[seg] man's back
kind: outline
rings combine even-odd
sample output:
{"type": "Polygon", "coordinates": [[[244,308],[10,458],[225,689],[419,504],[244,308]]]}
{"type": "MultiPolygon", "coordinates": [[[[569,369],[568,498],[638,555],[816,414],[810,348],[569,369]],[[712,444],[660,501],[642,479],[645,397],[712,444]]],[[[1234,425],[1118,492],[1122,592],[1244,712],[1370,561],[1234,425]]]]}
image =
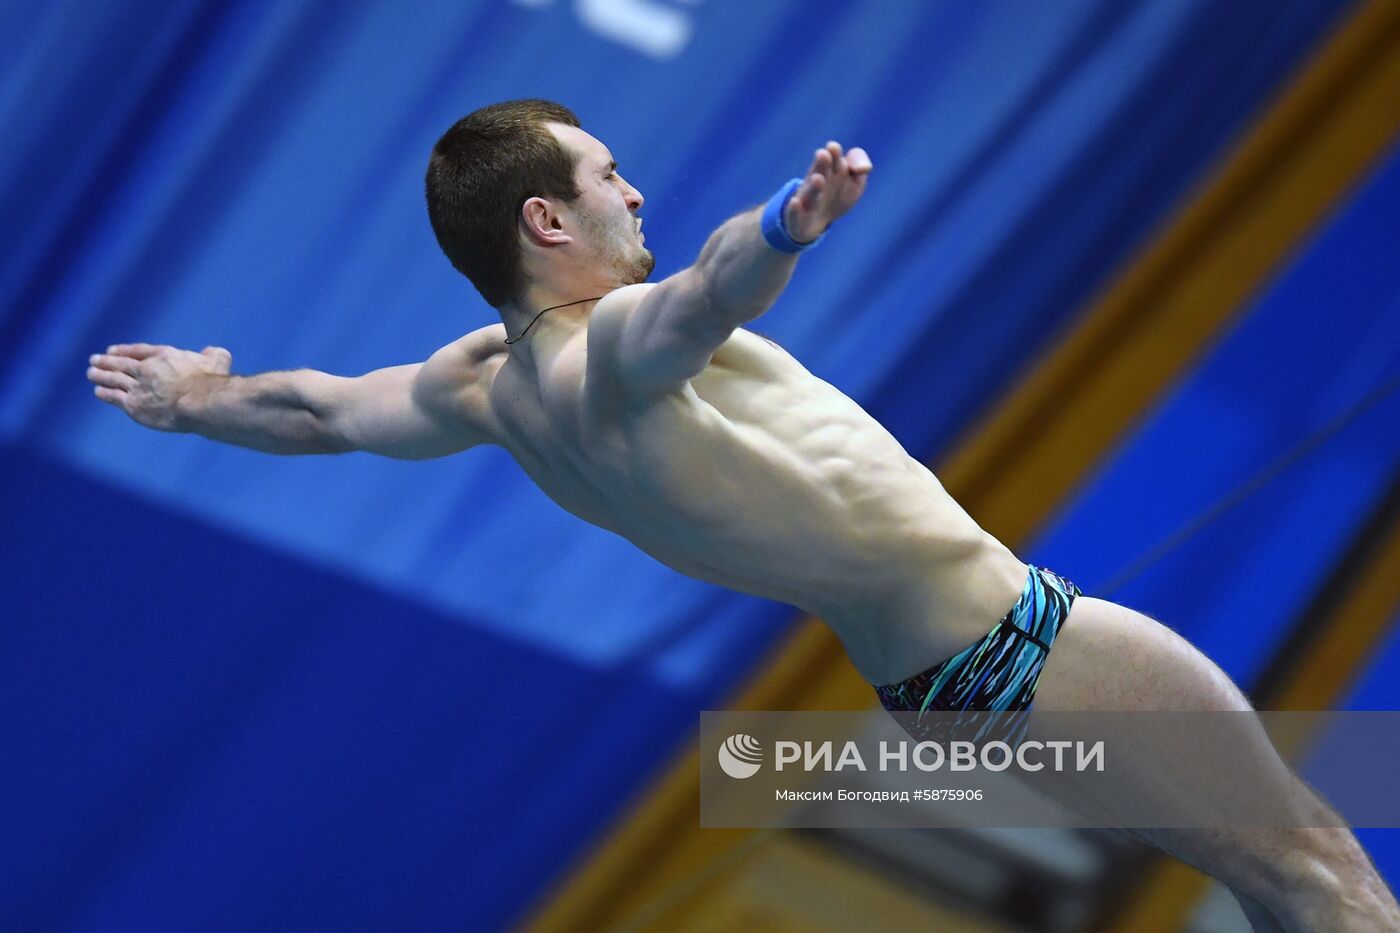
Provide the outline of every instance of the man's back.
{"type": "Polygon", "coordinates": [[[845,641],[858,668],[874,682],[908,673],[908,661],[890,655],[896,642],[904,655],[914,640],[935,651],[962,646],[1016,599],[1024,580],[1025,566],[977,526],[943,490],[936,478],[858,405],[769,340],[736,328],[697,375],[663,392],[639,393],[608,383],[609,368],[589,365],[589,341],[602,346],[598,331],[634,312],[649,286],[639,285],[613,292],[592,311],[542,320],[525,340],[482,361],[482,426],[555,502],[584,519],[624,536],[659,560],[689,575],[799,606],[822,617],[845,641]]]}

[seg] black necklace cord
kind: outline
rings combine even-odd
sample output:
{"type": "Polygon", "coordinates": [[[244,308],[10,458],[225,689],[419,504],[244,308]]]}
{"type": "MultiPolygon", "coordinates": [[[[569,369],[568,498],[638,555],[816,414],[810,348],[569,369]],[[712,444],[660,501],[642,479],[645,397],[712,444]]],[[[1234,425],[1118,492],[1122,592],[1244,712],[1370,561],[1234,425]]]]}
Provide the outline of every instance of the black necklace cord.
{"type": "Polygon", "coordinates": [[[567,303],[554,306],[544,309],[537,314],[520,334],[513,338],[507,337],[504,342],[508,345],[515,343],[523,338],[538,319],[545,313],[558,308],[567,307],[601,299],[603,296],[599,296],[595,298],[587,298],[567,303]]]}

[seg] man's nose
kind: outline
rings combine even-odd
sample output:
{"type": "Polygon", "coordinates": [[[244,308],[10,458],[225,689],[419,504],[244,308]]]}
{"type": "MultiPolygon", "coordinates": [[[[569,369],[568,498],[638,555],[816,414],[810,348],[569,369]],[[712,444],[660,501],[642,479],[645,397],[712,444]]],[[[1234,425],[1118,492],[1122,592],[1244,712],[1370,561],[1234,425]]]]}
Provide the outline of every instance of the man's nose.
{"type": "Polygon", "coordinates": [[[640,192],[629,184],[627,187],[626,200],[629,210],[638,210],[644,203],[644,198],[640,192]]]}

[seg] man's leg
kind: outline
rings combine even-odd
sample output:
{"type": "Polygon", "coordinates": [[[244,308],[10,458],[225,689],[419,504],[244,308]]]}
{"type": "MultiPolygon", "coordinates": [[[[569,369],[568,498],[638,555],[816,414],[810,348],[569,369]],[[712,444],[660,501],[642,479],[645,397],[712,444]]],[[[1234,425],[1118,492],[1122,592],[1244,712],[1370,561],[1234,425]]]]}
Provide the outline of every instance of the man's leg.
{"type": "Polygon", "coordinates": [[[1245,916],[1255,933],[1278,933],[1284,929],[1275,916],[1271,913],[1260,903],[1247,895],[1231,889],[1241,907],[1245,916]]]}
{"type": "MultiPolygon", "coordinates": [[[[1145,841],[1220,879],[1234,891],[1258,930],[1273,917],[1284,930],[1366,931],[1400,929],[1400,909],[1352,833],[1343,827],[1300,829],[1171,829],[1135,830],[1145,841]]],[[[1250,711],[1249,702],[1223,671],[1173,631],[1145,615],[1097,598],[1078,598],[1046,661],[1035,699],[1036,711],[1250,711]]],[[[1316,808],[1318,826],[1338,826],[1336,816],[1300,782],[1273,749],[1261,726],[1246,738],[1259,746],[1260,774],[1238,776],[1254,786],[1295,786],[1306,806],[1316,808]]],[[[1158,793],[1162,785],[1148,763],[1137,775],[1129,767],[1128,786],[1141,786],[1143,794],[1158,793]]],[[[1192,788],[1176,787],[1188,798],[1192,788]]]]}

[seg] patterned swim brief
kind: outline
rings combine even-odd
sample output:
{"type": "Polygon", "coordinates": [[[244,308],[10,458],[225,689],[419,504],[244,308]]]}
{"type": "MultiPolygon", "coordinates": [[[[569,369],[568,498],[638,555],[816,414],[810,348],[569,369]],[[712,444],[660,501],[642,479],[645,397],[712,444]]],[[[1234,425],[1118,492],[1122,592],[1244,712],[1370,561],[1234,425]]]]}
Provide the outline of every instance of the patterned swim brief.
{"type": "MultiPolygon", "coordinates": [[[[892,712],[916,712],[915,726],[927,712],[965,712],[968,717],[941,717],[946,725],[951,720],[951,728],[960,728],[963,718],[972,723],[973,741],[988,738],[993,730],[999,738],[1018,740],[1023,734],[1040,675],[1051,646],[1067,618],[1074,599],[1082,593],[1077,586],[1050,571],[1031,566],[1020,599],[987,636],[942,663],[898,683],[874,687],[884,708],[892,712]],[[1007,713],[1002,717],[988,717],[986,713],[1007,713]],[[978,720],[970,714],[985,714],[978,720]]],[[[918,734],[905,723],[906,730],[920,739],[930,736],[918,734]]]]}

